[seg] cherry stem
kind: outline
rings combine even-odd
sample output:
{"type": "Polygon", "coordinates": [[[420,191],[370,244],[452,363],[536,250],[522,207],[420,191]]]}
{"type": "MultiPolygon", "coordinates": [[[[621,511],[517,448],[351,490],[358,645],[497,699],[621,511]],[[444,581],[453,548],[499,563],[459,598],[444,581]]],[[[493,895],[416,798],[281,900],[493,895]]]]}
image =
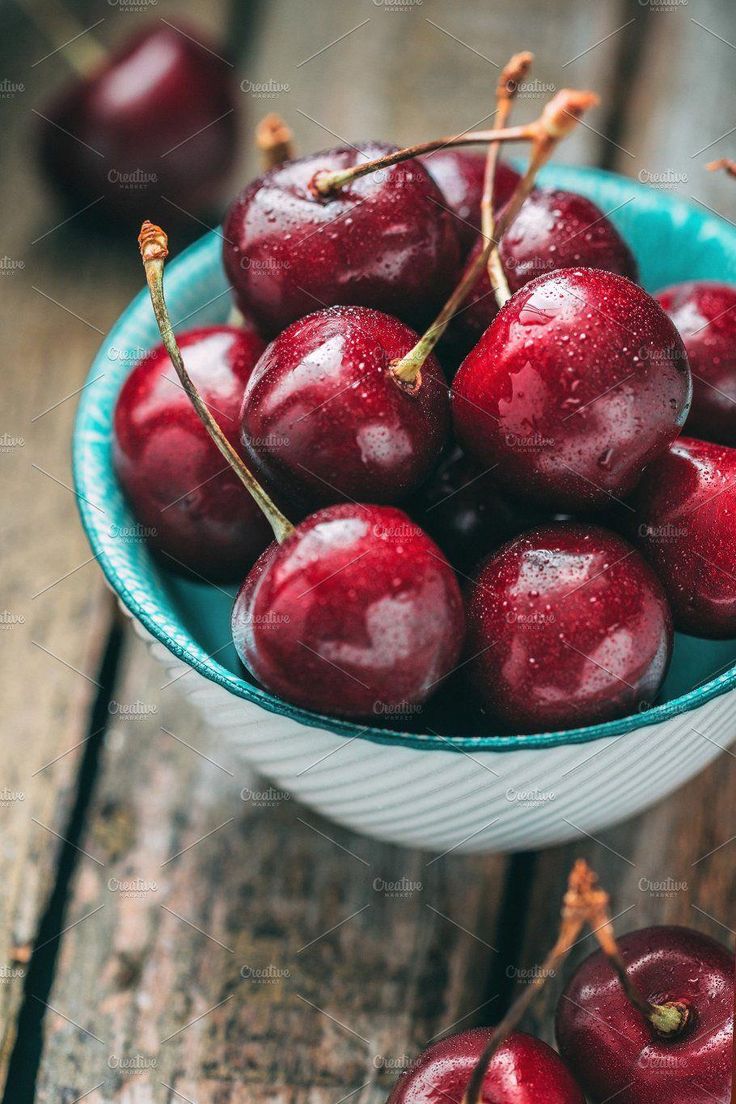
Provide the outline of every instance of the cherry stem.
{"type": "Polygon", "coordinates": [[[345,170],[330,172],[324,169],[316,172],[310,184],[310,190],[318,197],[329,197],[340,189],[354,180],[365,175],[443,148],[474,144],[484,144],[491,141],[508,142],[533,140],[538,133],[539,120],[527,125],[510,128],[464,132],[458,135],[448,136],[407,147],[375,159],[369,160],[345,170]]]}
{"type": "MultiPolygon", "coordinates": [[[[481,201],[481,233],[486,242],[494,242],[494,246],[489,255],[487,263],[488,277],[500,308],[511,294],[495,240],[495,219],[493,202],[496,172],[500,150],[500,143],[492,141],[489,145],[485,163],[483,189],[481,201]]],[[[527,51],[513,55],[502,71],[496,89],[496,122],[501,127],[506,127],[519,84],[529,70],[533,60],[533,53],[527,51]]]]}
{"type": "Polygon", "coordinates": [[[589,920],[592,896],[597,892],[595,874],[584,860],[577,860],[570,874],[561,912],[561,920],[557,940],[528,986],[514,1001],[504,1017],[497,1026],[474,1068],[464,1094],[462,1104],[481,1104],[483,1082],[491,1060],[503,1043],[516,1028],[550,976],[554,976],[589,920]]]}
{"type": "Polygon", "coordinates": [[[461,279],[437,317],[417,343],[405,356],[392,363],[391,369],[396,379],[407,388],[416,392],[421,385],[421,371],[423,364],[443,335],[447,327],[473,288],[481,272],[488,264],[491,254],[518,214],[525,200],[532,191],[537,173],[550,157],[558,142],[572,131],[586,109],[598,105],[599,99],[594,93],[565,89],[558,92],[545,107],[537,123],[531,125],[534,131],[532,156],[528,167],[496,223],[495,238],[486,240],[484,247],[465,270],[461,279]]]}
{"type": "Polygon", "coordinates": [[[726,158],[720,158],[720,159],[707,163],[705,168],[709,171],[724,171],[730,176],[736,178],[736,161],[726,158]]]}
{"type": "Polygon", "coordinates": [[[281,543],[294,531],[294,527],[282,513],[250,471],[214,419],[187,371],[174,333],[164,296],[163,281],[164,260],[168,255],[168,238],[163,230],[149,221],[144,221],[138,239],[153,308],[163,344],[170,357],[183,388],[212,439],[260,508],[271,525],[276,540],[281,543]]]}
{"type": "Polygon", "coordinates": [[[279,115],[272,113],[262,119],[258,124],[255,130],[255,137],[256,145],[261,155],[264,170],[268,170],[278,167],[295,156],[293,142],[293,132],[279,115]]]}
{"type": "Polygon", "coordinates": [[[20,0],[21,5],[38,30],[54,48],[54,52],[63,52],[68,63],[80,77],[86,78],[92,70],[103,64],[108,59],[108,54],[104,47],[92,35],[88,29],[73,16],[59,0],[20,0]]]}
{"type": "Polygon", "coordinates": [[[601,948],[618,977],[627,998],[631,1005],[639,1011],[652,1027],[657,1036],[670,1039],[677,1037],[683,1032],[690,1018],[690,1010],[685,1002],[673,1000],[658,1004],[646,999],[630,976],[616,940],[610,915],[610,899],[608,893],[599,888],[591,903],[590,924],[601,948]]]}

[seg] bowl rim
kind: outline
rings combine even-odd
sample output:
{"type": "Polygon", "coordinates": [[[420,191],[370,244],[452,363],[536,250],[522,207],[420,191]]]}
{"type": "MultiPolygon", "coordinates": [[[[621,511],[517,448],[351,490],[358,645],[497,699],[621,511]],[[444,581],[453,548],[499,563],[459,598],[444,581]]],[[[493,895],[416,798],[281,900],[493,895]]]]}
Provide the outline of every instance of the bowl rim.
{"type": "MultiPolygon", "coordinates": [[[[185,645],[176,638],[181,632],[163,616],[158,603],[148,591],[142,599],[131,591],[106,553],[99,516],[95,506],[89,455],[96,450],[105,449],[107,468],[111,465],[110,440],[91,430],[97,403],[92,384],[102,368],[110,369],[107,351],[129,326],[131,316],[140,311],[149,300],[145,287],[125,308],[99,348],[82,389],[73,429],[72,462],[74,489],[83,528],[104,577],[132,617],[138,620],[155,640],[197,673],[239,698],[306,727],[326,731],[342,737],[397,747],[454,752],[482,751],[503,752],[580,745],[611,737],[620,737],[672,719],[705,704],[736,686],[736,660],[721,672],[678,697],[637,714],[602,723],[572,729],[529,734],[474,736],[447,736],[436,732],[420,733],[377,727],[301,709],[246,681],[220,664],[187,632],[185,645]]],[[[541,183],[573,188],[584,179],[630,188],[637,197],[669,206],[675,217],[685,220],[695,213],[711,234],[730,237],[736,250],[736,230],[725,219],[707,213],[678,196],[665,195],[627,177],[596,168],[556,165],[546,168],[541,183]]],[[[220,233],[213,229],[184,250],[167,267],[168,288],[185,281],[186,270],[216,248],[219,254],[220,233]]]]}

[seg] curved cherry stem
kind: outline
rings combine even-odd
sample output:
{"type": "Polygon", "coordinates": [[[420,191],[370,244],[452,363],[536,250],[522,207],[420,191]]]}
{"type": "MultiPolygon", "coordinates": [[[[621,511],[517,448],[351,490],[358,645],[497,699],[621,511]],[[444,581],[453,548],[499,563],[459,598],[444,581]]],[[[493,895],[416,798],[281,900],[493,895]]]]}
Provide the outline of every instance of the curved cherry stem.
{"type": "Polygon", "coordinates": [[[674,1000],[658,1004],[646,999],[631,977],[621,954],[614,932],[610,912],[610,897],[604,890],[599,890],[591,906],[590,922],[593,932],[602,950],[619,979],[625,994],[631,1005],[638,1010],[651,1026],[658,1037],[666,1039],[674,1039],[680,1036],[689,1022],[690,1012],[688,1005],[684,1002],[674,1000]]]}
{"type": "Polygon", "coordinates": [[[413,348],[403,357],[392,364],[391,369],[397,381],[409,390],[416,391],[421,385],[421,371],[423,364],[443,335],[452,318],[462,306],[484,268],[488,265],[491,254],[518,214],[524,201],[532,191],[537,173],[551,156],[558,142],[572,131],[584,112],[599,103],[598,95],[590,92],[563,89],[546,105],[537,123],[533,125],[533,147],[529,165],[496,223],[495,238],[486,241],[484,247],[465,270],[461,279],[437,317],[413,348]]]}
{"type": "Polygon", "coordinates": [[[261,156],[264,170],[267,171],[281,165],[295,156],[293,142],[293,132],[281,117],[274,113],[270,113],[257,124],[255,131],[255,142],[261,156]]]}
{"type": "Polygon", "coordinates": [[[276,541],[282,542],[294,531],[294,527],[278,508],[244,463],[214,419],[187,371],[175,336],[164,297],[163,282],[164,261],[168,255],[168,238],[163,230],[149,221],[144,221],[138,239],[153,308],[163,344],[170,357],[184,390],[212,439],[271,524],[276,541]]]}
{"type": "Polygon", "coordinates": [[[516,1028],[550,976],[554,976],[589,920],[592,896],[597,892],[597,877],[584,860],[577,860],[569,876],[567,890],[563,899],[559,932],[556,941],[528,986],[512,1004],[509,1010],[497,1026],[474,1068],[463,1097],[463,1104],[481,1104],[483,1082],[491,1060],[503,1043],[516,1028]]]}
{"type": "MultiPolygon", "coordinates": [[[[490,283],[500,308],[511,295],[496,241],[494,205],[493,204],[496,172],[500,150],[500,142],[489,143],[485,164],[483,190],[481,201],[481,233],[486,242],[494,242],[494,247],[488,256],[487,267],[490,283]]],[[[496,122],[501,127],[506,127],[520,82],[526,75],[532,63],[534,54],[526,51],[513,55],[502,71],[496,89],[496,122]]]]}
{"type": "Polygon", "coordinates": [[[59,0],[20,0],[23,9],[43,36],[56,51],[62,52],[68,63],[78,75],[84,78],[88,76],[92,70],[103,64],[108,59],[108,53],[100,43],[67,9],[59,0]]]}

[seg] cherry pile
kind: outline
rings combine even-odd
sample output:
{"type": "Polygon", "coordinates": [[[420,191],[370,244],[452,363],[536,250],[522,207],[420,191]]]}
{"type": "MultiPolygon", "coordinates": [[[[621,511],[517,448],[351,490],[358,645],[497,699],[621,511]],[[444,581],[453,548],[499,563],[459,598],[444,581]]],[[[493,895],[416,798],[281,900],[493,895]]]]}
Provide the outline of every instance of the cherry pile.
{"type": "Polygon", "coordinates": [[[527,732],[582,726],[646,710],[657,700],[672,652],[674,630],[706,637],[736,637],[736,288],[693,282],[651,296],[638,285],[635,255],[605,214],[585,197],[536,186],[536,173],[596,97],[569,89],[557,94],[532,125],[507,126],[514,90],[532,57],[516,55],[498,86],[499,127],[401,149],[372,141],[297,158],[283,142],[271,168],[236,197],[225,220],[222,255],[237,307],[237,324],[173,335],[162,290],[167,235],[147,222],[140,247],[164,343],[136,366],[119,394],[112,454],[121,485],[166,566],[201,579],[241,585],[232,613],[233,642],[248,673],[269,691],[300,707],[349,718],[412,717],[431,699],[473,702],[490,731],[527,732]],[[529,166],[521,175],[497,159],[506,142],[530,145],[529,166]]]}

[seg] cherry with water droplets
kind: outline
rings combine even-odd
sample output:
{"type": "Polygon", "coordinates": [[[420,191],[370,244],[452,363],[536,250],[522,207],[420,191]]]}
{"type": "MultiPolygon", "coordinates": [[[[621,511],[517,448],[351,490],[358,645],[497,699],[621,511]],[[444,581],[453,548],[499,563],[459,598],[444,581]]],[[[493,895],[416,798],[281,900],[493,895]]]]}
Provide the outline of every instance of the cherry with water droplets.
{"type": "MultiPolygon", "coordinates": [[[[463,148],[444,147],[420,158],[441,191],[446,205],[456,216],[455,227],[459,237],[464,256],[470,251],[481,228],[481,201],[484,184],[485,155],[476,151],[463,148]]],[[[520,180],[519,174],[508,164],[500,161],[496,168],[493,197],[494,205],[498,210],[506,203],[520,180]]]]}
{"type": "Polygon", "coordinates": [[[180,217],[177,206],[188,212],[203,212],[214,202],[237,153],[239,123],[232,67],[215,53],[198,28],[174,27],[158,20],[127,40],[84,78],[76,78],[44,109],[40,124],[40,158],[48,180],[76,210],[93,203],[104,215],[127,216],[140,212],[142,205],[170,218],[180,217]]]}
{"type": "MultiPolygon", "coordinates": [[[[238,480],[213,444],[181,386],[166,349],[159,345],[137,363],[124,383],[115,407],[113,431],[113,457],[116,474],[149,543],[163,555],[167,568],[186,570],[216,582],[239,581],[270,541],[270,528],[256,505],[242,490],[238,480]]],[[[190,374],[234,447],[239,448],[239,414],[245,385],[265,345],[254,332],[222,326],[193,329],[178,336],[190,374]]]]}
{"type": "Polygon", "coordinates": [[[617,942],[627,973],[648,1002],[674,1002],[688,1011],[685,1028],[668,1037],[659,1033],[629,1001],[619,980],[602,950],[587,958],[574,974],[563,993],[557,1009],[556,1037],[562,1055],[594,1104],[615,1099],[620,1104],[724,1104],[730,1099],[733,1049],[734,957],[724,946],[703,934],[687,928],[662,926],[643,929],[625,935],[617,942]]]}
{"type": "Polygon", "coordinates": [[[736,287],[709,281],[694,281],[669,287],[657,293],[656,298],[674,322],[683,339],[690,363],[693,380],[693,399],[685,430],[688,435],[734,447],[736,443],[736,287]]]}
{"type": "Polygon", "coordinates": [[[507,730],[524,733],[582,726],[624,716],[652,703],[666,674],[673,641],[671,617],[663,587],[643,557],[624,538],[597,526],[562,522],[527,531],[484,561],[467,593],[469,675],[474,686],[486,706],[507,730]]]}
{"type": "MultiPolygon", "coordinates": [[[[584,1099],[570,1072],[555,1051],[544,1042],[521,1032],[509,1036],[493,1057],[483,1079],[481,1104],[566,1104],[584,1104],[584,1099]]],[[[492,1034],[491,1029],[478,1028],[449,1036],[427,1049],[398,1080],[389,1098],[388,1104],[463,1104],[465,1091],[472,1072],[492,1034]]]]}
{"type": "MultiPolygon", "coordinates": [[[[633,254],[613,224],[593,202],[581,195],[560,190],[537,189],[525,201],[512,225],[501,240],[499,252],[510,290],[515,292],[538,276],[564,268],[581,267],[602,269],[637,280],[638,270],[633,254]]],[[[475,342],[487,328],[497,313],[497,306],[485,268],[478,278],[465,307],[458,315],[454,328],[467,345],[475,342]]],[[[468,261],[470,265],[484,244],[477,239],[468,261]]]]}
{"type": "Polygon", "coordinates": [[[628,524],[635,539],[659,575],[672,607],[676,628],[683,632],[702,637],[725,638],[736,636],[736,485],[736,449],[725,446],[683,437],[648,467],[630,503],[636,513],[627,513],[628,524]]]}
{"type": "Polygon", "coordinates": [[[388,315],[365,307],[333,307],[310,315],[293,323],[267,347],[246,386],[241,416],[242,440],[253,466],[273,485],[280,487],[299,504],[313,507],[347,499],[383,503],[400,502],[426,479],[446,443],[450,420],[448,387],[436,358],[429,356],[414,387],[408,387],[393,375],[391,364],[413,349],[419,337],[407,325],[388,315]]]}
{"type": "Polygon", "coordinates": [[[445,676],[457,665],[465,631],[462,602],[455,575],[437,546],[408,516],[395,507],[344,504],[327,507],[307,517],[281,544],[270,546],[246,578],[231,613],[233,640],[243,664],[266,689],[307,710],[352,718],[373,719],[414,709],[436,692],[445,676]]]}
{"type": "Polygon", "coordinates": [[[491,467],[504,490],[558,512],[600,508],[632,492],[645,466],[672,443],[685,421],[691,398],[690,372],[682,340],[665,312],[645,291],[623,276],[595,269],[564,269],[535,279],[512,296],[461,366],[453,384],[453,418],[459,443],[480,462],[491,467]]]}
{"type": "Polygon", "coordinates": [[[315,194],[314,179],[319,174],[346,169],[389,152],[394,148],[373,142],[353,147],[342,147],[290,161],[257,178],[235,199],[225,220],[223,254],[226,271],[241,309],[253,317],[267,336],[275,336],[293,321],[322,306],[351,305],[371,307],[394,314],[417,329],[429,321],[453,285],[460,262],[460,246],[453,216],[445,208],[442,193],[418,159],[405,161],[358,178],[328,197],[315,194]]]}

